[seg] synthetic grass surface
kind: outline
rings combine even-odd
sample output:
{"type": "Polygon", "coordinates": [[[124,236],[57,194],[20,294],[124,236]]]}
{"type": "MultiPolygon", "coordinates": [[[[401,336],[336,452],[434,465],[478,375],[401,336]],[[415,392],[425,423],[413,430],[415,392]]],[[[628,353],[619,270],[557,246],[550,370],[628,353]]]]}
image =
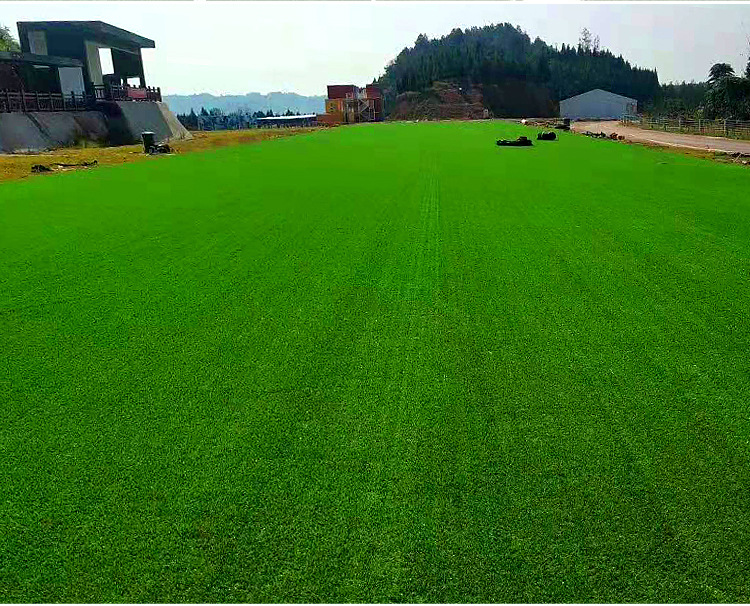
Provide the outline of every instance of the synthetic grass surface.
{"type": "Polygon", "coordinates": [[[750,601],[750,321],[750,174],[747,169],[563,133],[559,142],[536,142],[532,148],[497,148],[494,139],[536,133],[506,123],[378,124],[343,128],[255,145],[0,185],[0,597],[6,601],[437,602],[610,601],[750,601]]]}

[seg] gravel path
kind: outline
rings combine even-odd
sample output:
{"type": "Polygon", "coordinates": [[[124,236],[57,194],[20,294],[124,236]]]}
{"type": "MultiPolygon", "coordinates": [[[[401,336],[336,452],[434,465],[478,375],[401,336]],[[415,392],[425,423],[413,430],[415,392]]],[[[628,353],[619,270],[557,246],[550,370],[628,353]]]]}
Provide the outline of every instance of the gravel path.
{"type": "Polygon", "coordinates": [[[632,126],[624,126],[618,121],[598,121],[594,122],[572,122],[572,130],[579,132],[589,131],[610,133],[615,132],[630,140],[663,145],[711,151],[750,153],[750,141],[738,140],[707,136],[675,133],[643,129],[632,126]]]}

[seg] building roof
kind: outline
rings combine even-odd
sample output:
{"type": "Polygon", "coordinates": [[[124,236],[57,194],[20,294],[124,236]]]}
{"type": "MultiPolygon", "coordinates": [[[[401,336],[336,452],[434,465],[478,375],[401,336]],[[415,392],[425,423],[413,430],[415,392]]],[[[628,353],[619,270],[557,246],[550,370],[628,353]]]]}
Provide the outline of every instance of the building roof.
{"type": "Polygon", "coordinates": [[[34,21],[32,22],[17,22],[20,34],[22,29],[29,30],[39,30],[91,37],[97,40],[118,40],[142,48],[155,48],[155,41],[101,21],[34,21]]]}
{"type": "Polygon", "coordinates": [[[617,97],[632,103],[637,103],[637,100],[632,98],[626,97],[603,89],[597,88],[571,97],[563,100],[561,102],[567,101],[575,99],[589,95],[595,92],[601,92],[613,97],[617,97]]]}
{"type": "Polygon", "coordinates": [[[359,88],[352,84],[347,84],[345,85],[328,85],[327,88],[328,99],[341,99],[346,98],[347,94],[351,94],[354,95],[359,88]]]}
{"type": "Polygon", "coordinates": [[[260,118],[256,119],[259,121],[264,120],[287,120],[304,119],[317,118],[317,114],[304,114],[306,115],[282,116],[277,116],[260,118]]]}
{"type": "Polygon", "coordinates": [[[7,63],[26,63],[34,65],[43,65],[59,67],[82,67],[82,62],[76,59],[70,58],[19,52],[14,52],[0,51],[0,62],[7,63]]]}

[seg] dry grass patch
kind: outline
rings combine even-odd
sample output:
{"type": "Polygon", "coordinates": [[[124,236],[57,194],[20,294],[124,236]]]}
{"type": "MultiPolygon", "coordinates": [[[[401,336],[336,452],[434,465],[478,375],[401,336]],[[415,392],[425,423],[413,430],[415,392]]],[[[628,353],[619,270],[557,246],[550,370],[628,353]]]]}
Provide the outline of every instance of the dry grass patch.
{"type": "MultiPolygon", "coordinates": [[[[62,164],[79,164],[96,161],[98,165],[110,165],[149,160],[154,158],[143,153],[142,144],[111,147],[88,147],[64,148],[36,154],[0,154],[0,182],[19,179],[32,175],[32,166],[39,164],[45,165],[62,164]]],[[[176,153],[186,153],[237,145],[253,143],[290,136],[315,130],[311,128],[290,128],[288,129],[261,129],[203,132],[193,132],[193,140],[170,142],[176,153]]]]}

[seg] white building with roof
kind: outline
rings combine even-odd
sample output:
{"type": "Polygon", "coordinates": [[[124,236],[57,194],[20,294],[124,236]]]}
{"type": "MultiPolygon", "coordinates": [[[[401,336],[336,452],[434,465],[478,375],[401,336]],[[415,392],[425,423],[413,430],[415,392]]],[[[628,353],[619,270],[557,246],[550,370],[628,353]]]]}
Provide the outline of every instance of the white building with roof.
{"type": "Polygon", "coordinates": [[[572,119],[620,119],[625,115],[635,115],[637,111],[637,100],[600,89],[595,89],[560,101],[560,117],[572,119]]]}

